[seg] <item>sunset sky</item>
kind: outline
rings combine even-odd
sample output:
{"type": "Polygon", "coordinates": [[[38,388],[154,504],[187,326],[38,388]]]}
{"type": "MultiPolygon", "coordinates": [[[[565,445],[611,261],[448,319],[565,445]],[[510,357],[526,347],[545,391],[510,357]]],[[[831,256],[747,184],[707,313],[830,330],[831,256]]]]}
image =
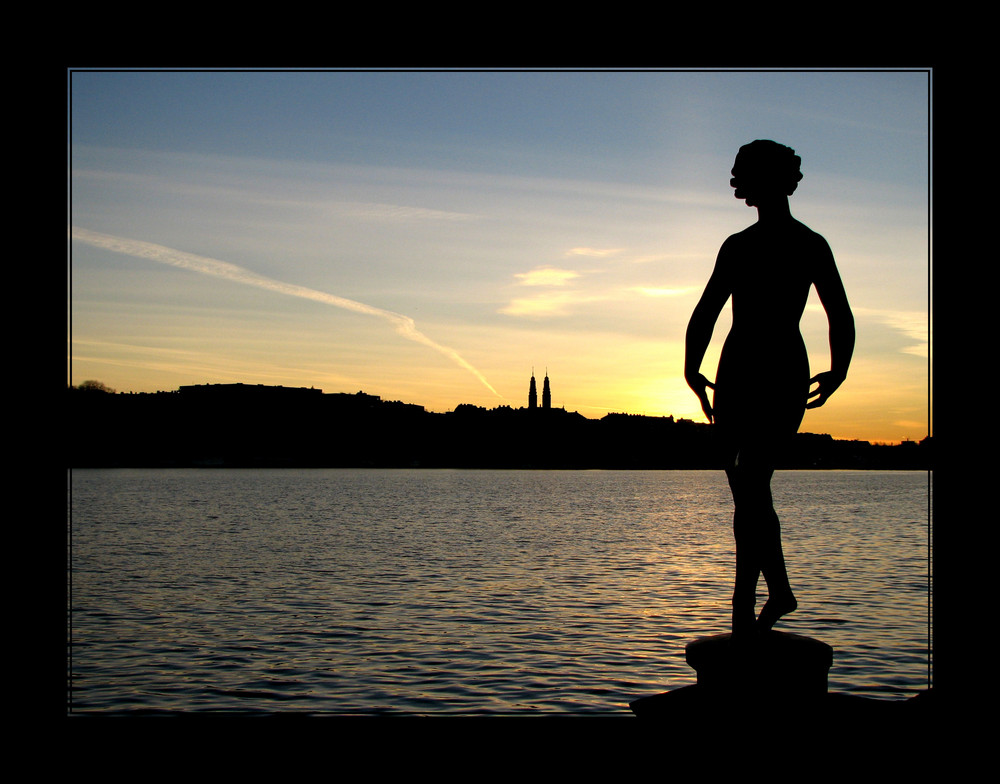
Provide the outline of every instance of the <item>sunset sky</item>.
{"type": "MultiPolygon", "coordinates": [[[[927,71],[864,71],[141,72],[73,71],[69,72],[69,384],[95,379],[119,391],[168,391],[189,384],[242,383],[320,388],[326,392],[365,392],[443,412],[464,404],[526,406],[530,375],[551,377],[553,404],[594,419],[615,412],[705,420],[683,379],[684,329],[725,238],[754,222],[757,212],[732,196],[730,169],[739,146],[761,137],[790,145],[802,158],[803,179],[791,200],[793,215],[827,238],[836,257],[856,318],[858,339],[849,379],[825,407],[807,412],[801,430],[874,441],[918,440],[929,434],[929,168],[931,77],[927,71]]],[[[801,324],[814,373],[830,368],[826,320],[814,292],[801,324]]],[[[728,307],[718,325],[702,371],[711,379],[728,324],[728,307]]]]}

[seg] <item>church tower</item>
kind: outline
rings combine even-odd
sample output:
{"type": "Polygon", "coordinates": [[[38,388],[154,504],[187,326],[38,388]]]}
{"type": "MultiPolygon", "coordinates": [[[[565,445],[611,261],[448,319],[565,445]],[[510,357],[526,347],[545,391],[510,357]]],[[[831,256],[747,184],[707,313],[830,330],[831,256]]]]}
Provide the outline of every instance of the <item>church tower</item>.
{"type": "Polygon", "coordinates": [[[542,404],[543,410],[551,410],[551,395],[549,379],[546,371],[543,383],[543,400],[542,404]]]}
{"type": "Polygon", "coordinates": [[[528,406],[529,410],[535,410],[537,407],[537,391],[535,378],[532,370],[532,375],[530,381],[528,406]]]}

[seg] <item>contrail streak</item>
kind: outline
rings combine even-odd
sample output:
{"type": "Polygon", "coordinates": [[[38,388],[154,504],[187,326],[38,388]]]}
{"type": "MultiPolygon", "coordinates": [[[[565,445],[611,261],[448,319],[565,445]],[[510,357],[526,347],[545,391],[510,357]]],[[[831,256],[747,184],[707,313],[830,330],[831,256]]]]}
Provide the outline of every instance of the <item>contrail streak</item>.
{"type": "Polygon", "coordinates": [[[404,337],[427,346],[441,353],[472,374],[497,397],[502,397],[488,382],[482,374],[453,349],[435,342],[417,329],[414,320],[406,316],[324,292],[267,278],[230,263],[181,251],[152,243],[95,232],[74,226],[71,231],[72,239],[106,250],[155,261],[291,296],[309,299],[364,314],[379,317],[391,323],[397,332],[404,337]]]}

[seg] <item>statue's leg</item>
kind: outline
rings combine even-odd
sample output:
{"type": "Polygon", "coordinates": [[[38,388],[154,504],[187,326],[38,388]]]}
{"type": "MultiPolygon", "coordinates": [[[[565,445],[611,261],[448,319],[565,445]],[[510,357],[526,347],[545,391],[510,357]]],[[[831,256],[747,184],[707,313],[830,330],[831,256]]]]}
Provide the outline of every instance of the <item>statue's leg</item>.
{"type": "Polygon", "coordinates": [[[736,577],[733,600],[734,631],[746,628],[748,608],[753,608],[758,574],[763,574],[768,590],[768,599],[756,619],[756,627],[760,630],[769,630],[779,618],[795,610],[797,603],[789,583],[781,541],[780,522],[774,509],[770,486],[773,469],[768,461],[754,459],[754,455],[742,450],[736,462],[727,472],[734,499],[734,532],[737,554],[736,577]]]}

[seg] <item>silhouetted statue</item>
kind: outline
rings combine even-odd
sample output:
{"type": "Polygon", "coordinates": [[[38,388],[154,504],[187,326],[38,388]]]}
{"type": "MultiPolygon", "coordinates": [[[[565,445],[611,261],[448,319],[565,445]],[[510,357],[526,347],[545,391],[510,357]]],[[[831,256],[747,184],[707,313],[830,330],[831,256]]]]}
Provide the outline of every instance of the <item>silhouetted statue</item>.
{"type": "Polygon", "coordinates": [[[736,575],[732,603],[733,636],[770,629],[779,618],[796,609],[797,603],[788,581],[781,542],[780,525],[773,506],[770,482],[780,451],[797,431],[806,408],[821,407],[845,379],[855,344],[854,319],[831,251],[825,239],[791,217],[788,200],[802,178],[799,158],[790,147],[760,139],[740,148],[732,171],[735,196],[758,210],[758,222],[724,241],[713,272],[686,330],[685,378],[720,437],[735,508],[736,575]],[[810,378],[807,353],[798,325],[813,284],[829,318],[831,369],[810,378]],[[732,328],[724,343],[714,385],[699,371],[719,313],[732,296],[732,328]],[[763,573],[769,597],[756,618],[756,583],[763,573]],[[707,388],[715,390],[710,403],[707,388]]]}

